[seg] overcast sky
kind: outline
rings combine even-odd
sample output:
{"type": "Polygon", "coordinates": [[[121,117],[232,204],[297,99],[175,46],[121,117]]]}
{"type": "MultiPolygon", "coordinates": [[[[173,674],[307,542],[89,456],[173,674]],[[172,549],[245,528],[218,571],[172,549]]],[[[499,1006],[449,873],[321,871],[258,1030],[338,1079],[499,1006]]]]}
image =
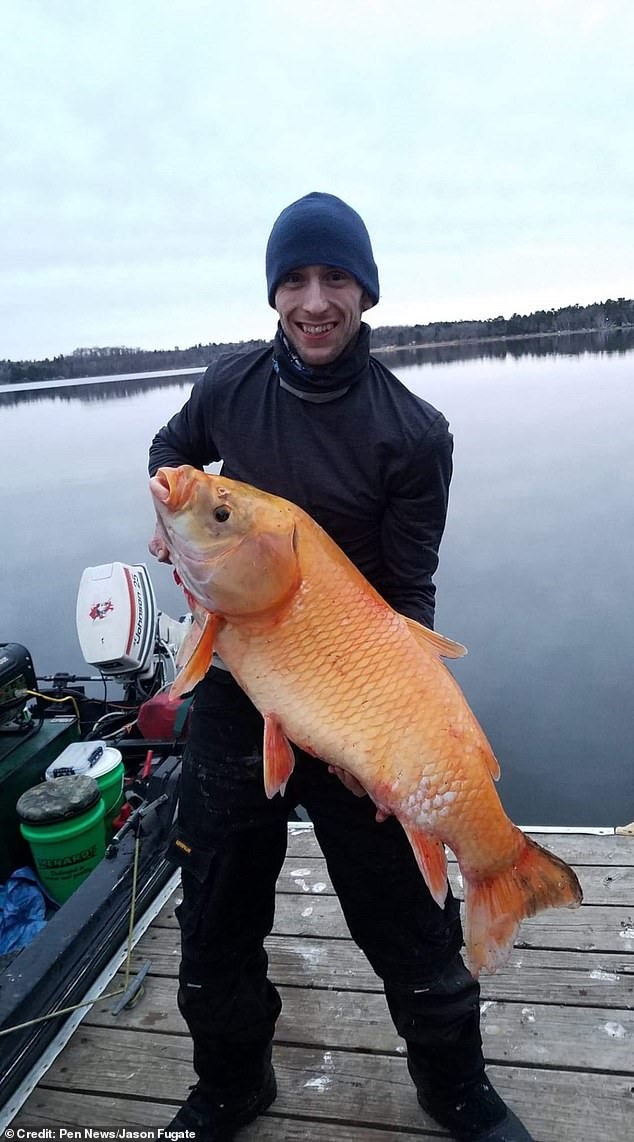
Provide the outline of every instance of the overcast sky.
{"type": "Polygon", "coordinates": [[[492,316],[634,294],[634,4],[629,0],[128,0],[0,0],[0,143],[0,358],[38,358],[87,346],[122,345],[156,348],[272,336],[276,317],[265,301],[264,252],[271,225],[283,206],[313,189],[339,194],[362,214],[370,231],[381,278],[381,303],[367,315],[372,325],[492,316]]]}

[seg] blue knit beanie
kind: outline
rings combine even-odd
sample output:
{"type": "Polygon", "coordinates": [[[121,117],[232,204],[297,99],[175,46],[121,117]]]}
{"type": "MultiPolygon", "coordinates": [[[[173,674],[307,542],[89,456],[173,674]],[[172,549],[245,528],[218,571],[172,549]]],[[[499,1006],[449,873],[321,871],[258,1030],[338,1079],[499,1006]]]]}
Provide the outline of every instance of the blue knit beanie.
{"type": "Polygon", "coordinates": [[[360,215],[338,197],[326,193],[312,192],[284,209],[275,222],[268,241],[266,253],[266,272],[269,304],[274,308],[275,292],[282,278],[289,272],[303,266],[324,265],[340,268],[352,274],[370,297],[374,306],[379,300],[378,270],[374,260],[369,234],[360,215]]]}

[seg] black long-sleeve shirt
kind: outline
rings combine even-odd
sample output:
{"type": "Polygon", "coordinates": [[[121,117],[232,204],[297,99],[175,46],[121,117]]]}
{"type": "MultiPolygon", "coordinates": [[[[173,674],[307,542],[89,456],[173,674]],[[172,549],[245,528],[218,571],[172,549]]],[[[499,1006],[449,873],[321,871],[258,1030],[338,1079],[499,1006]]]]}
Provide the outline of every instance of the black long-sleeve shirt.
{"type": "Polygon", "coordinates": [[[199,468],[222,459],[222,473],[293,501],[307,511],[333,538],[392,607],[432,628],[435,590],[432,581],[445,522],[452,467],[452,439],[446,419],[429,404],[409,391],[381,362],[369,356],[361,375],[342,396],[320,403],[302,399],[283,386],[273,368],[272,349],[225,355],[208,368],[182,409],[156,434],[150,449],[150,474],[162,467],[189,463],[199,468]]]}

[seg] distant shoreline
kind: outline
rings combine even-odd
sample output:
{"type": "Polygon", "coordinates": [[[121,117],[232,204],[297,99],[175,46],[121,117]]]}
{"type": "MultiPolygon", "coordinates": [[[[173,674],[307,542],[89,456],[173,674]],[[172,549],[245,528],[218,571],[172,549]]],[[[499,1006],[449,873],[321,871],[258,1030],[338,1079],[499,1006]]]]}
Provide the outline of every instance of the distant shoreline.
{"type": "Polygon", "coordinates": [[[419,350],[496,342],[513,342],[532,339],[569,337],[580,335],[601,335],[608,336],[621,330],[634,329],[634,325],[613,326],[608,329],[599,329],[591,327],[580,329],[500,335],[493,335],[468,338],[459,338],[421,342],[413,342],[403,345],[373,346],[371,352],[405,352],[411,350],[419,350]]]}
{"type": "Polygon", "coordinates": [[[0,386],[0,393],[9,393],[22,391],[41,390],[52,388],[60,388],[119,382],[131,380],[150,380],[155,378],[184,377],[205,372],[207,366],[196,366],[134,373],[116,374],[105,374],[74,378],[59,377],[41,381],[9,383],[0,386]]]}

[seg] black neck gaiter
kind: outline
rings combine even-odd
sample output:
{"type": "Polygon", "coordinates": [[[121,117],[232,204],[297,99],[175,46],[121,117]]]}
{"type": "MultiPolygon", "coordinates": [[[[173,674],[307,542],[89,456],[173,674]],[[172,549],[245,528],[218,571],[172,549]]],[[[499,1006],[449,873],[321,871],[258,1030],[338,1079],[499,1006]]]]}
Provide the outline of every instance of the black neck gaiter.
{"type": "Polygon", "coordinates": [[[314,403],[320,403],[334,400],[344,395],[350,387],[369,374],[370,328],[366,323],[362,323],[357,337],[335,361],[325,366],[309,366],[303,362],[279,325],[274,342],[273,366],[282,387],[299,398],[314,403]]]}

